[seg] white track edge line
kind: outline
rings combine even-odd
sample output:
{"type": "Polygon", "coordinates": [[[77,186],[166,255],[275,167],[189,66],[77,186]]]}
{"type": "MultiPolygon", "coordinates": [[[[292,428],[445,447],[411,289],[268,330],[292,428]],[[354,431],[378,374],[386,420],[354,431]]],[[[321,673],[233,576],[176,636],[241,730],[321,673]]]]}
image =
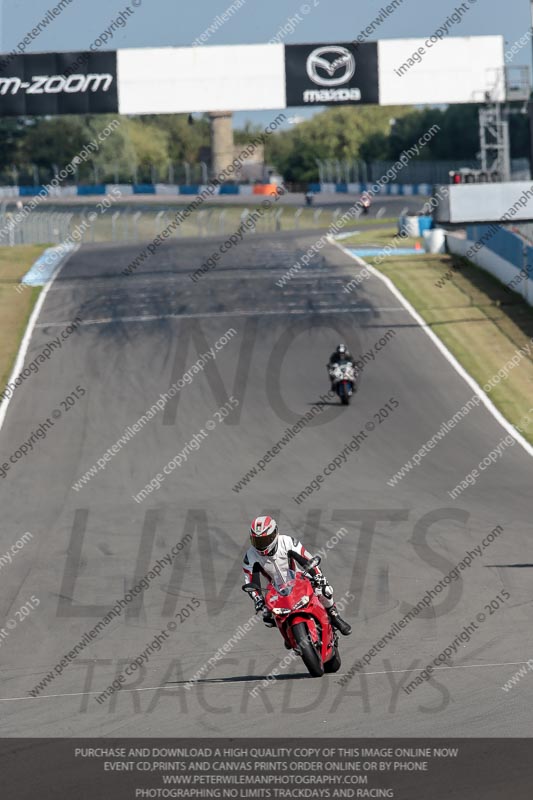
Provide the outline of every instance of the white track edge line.
{"type": "MultiPolygon", "coordinates": [[[[60,262],[50,279],[41,292],[33,309],[31,314],[18,351],[12,371],[6,384],[6,386],[18,376],[23,365],[30,341],[40,313],[48,292],[58,274],[74,253],[80,248],[77,244],[74,249],[63,259],[60,262]]],[[[6,416],[9,404],[15,393],[14,391],[11,396],[3,399],[0,405],[0,431],[6,416]]]]}
{"type": "MultiPolygon", "coordinates": [[[[45,695],[0,698],[0,703],[4,702],[21,701],[29,701],[58,698],[67,697],[75,697],[95,695],[99,695],[102,693],[99,689],[95,691],[79,692],[45,695]]],[[[442,666],[433,668],[435,671],[440,670],[446,670],[497,667],[517,666],[528,664],[528,661],[521,661],[517,662],[508,662],[481,664],[442,666]]],[[[185,681],[184,685],[174,686],[171,684],[166,684],[150,687],[130,688],[121,688],[120,692],[129,693],[136,692],[155,691],[164,689],[166,691],[174,690],[178,691],[185,688],[185,681]]],[[[388,670],[368,672],[364,671],[360,673],[368,676],[373,675],[398,674],[416,671],[412,669],[398,669],[394,670],[388,670]]],[[[215,683],[223,683],[228,682],[228,678],[222,678],[220,679],[211,679],[210,682],[215,683]]],[[[349,673],[338,673],[336,677],[343,677],[349,673]]],[[[257,682],[261,682],[265,678],[257,678],[257,682]]],[[[290,678],[290,674],[285,677],[290,678]]]]}

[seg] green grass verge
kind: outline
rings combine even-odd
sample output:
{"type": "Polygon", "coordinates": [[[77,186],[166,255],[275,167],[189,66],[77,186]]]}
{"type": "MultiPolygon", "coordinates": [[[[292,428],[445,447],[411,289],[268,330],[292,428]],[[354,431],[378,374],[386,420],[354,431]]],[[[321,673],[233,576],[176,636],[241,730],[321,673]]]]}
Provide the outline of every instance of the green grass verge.
{"type": "MultiPolygon", "coordinates": [[[[421,243],[423,241],[421,237],[417,238],[407,237],[399,237],[396,235],[397,227],[384,227],[374,230],[363,229],[360,233],[344,238],[341,242],[343,246],[352,247],[365,246],[365,247],[374,245],[383,248],[387,246],[394,247],[414,247],[417,242],[421,243]]],[[[389,221],[387,220],[380,220],[381,223],[389,221]]]]}
{"type": "Polygon", "coordinates": [[[41,291],[43,287],[25,287],[20,293],[15,290],[21,279],[45,248],[43,245],[22,245],[13,247],[0,247],[0,391],[3,391],[10,374],[29,318],[41,291]]]}
{"type": "MultiPolygon", "coordinates": [[[[489,274],[464,259],[450,255],[423,255],[417,256],[392,256],[375,266],[389,278],[426,321],[462,365],[481,386],[487,383],[512,357],[517,349],[531,343],[533,336],[533,308],[489,274]]],[[[533,406],[533,358],[526,356],[489,394],[491,400],[511,424],[524,428],[524,437],[533,445],[533,423],[524,426],[524,418],[533,406]]],[[[375,259],[367,258],[367,262],[372,265],[375,259]]],[[[390,229],[389,236],[394,235],[394,229],[390,229]]]]}

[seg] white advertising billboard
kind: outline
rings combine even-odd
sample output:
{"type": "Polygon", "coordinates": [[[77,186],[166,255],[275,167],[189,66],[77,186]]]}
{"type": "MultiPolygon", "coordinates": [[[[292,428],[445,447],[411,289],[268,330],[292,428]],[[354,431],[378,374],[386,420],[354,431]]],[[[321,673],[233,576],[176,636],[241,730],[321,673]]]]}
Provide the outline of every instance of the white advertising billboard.
{"type": "Polygon", "coordinates": [[[119,85],[119,112],[123,114],[149,114],[231,110],[276,109],[286,107],[284,46],[280,44],[265,45],[209,46],[181,48],[156,48],[126,49],[117,51],[117,69],[119,85]]]}
{"type": "Polygon", "coordinates": [[[118,111],[123,114],[152,114],[279,109],[291,106],[353,105],[360,104],[403,105],[474,103],[505,100],[504,69],[504,41],[502,36],[487,36],[439,39],[435,36],[424,39],[384,40],[359,44],[346,37],[343,41],[296,45],[271,44],[120,49],[116,51],[30,54],[17,56],[4,65],[0,79],[0,116],[75,113],[106,113],[118,111]]]}
{"type": "Polygon", "coordinates": [[[485,103],[488,99],[502,103],[505,99],[504,64],[504,38],[500,35],[494,36],[454,37],[442,39],[434,37],[392,40],[379,40],[378,53],[380,96],[380,105],[485,103]]]}

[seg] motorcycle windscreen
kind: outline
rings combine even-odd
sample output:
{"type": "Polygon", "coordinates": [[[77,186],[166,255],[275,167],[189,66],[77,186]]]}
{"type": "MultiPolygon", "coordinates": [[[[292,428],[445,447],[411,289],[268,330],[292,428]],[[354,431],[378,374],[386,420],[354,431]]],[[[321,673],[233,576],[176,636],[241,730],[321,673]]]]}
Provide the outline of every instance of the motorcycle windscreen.
{"type": "Polygon", "coordinates": [[[279,576],[278,576],[273,580],[273,584],[276,589],[280,595],[285,596],[291,593],[295,585],[296,581],[296,576],[295,572],[291,569],[289,569],[285,579],[279,576]]]}

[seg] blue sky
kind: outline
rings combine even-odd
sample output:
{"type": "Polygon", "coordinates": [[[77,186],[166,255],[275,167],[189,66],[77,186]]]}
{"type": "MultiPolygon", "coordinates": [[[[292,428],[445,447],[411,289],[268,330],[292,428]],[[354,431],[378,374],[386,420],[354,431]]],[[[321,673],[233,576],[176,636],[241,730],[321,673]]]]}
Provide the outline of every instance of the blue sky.
{"type": "MultiPolygon", "coordinates": [[[[231,5],[232,0],[204,0],[194,3],[177,0],[71,0],[70,4],[32,43],[26,51],[83,50],[129,5],[132,11],[124,28],[118,29],[107,47],[188,46],[213,24],[216,17],[231,5]]],[[[281,41],[288,43],[350,41],[372,22],[389,0],[267,0],[235,0],[241,7],[210,36],[206,44],[234,44],[267,42],[285,26],[294,28],[293,32],[281,33],[281,41]]],[[[530,0],[468,0],[473,6],[456,30],[455,35],[503,34],[510,46],[531,27],[530,0]]],[[[402,4],[379,28],[379,32],[372,38],[404,38],[430,35],[463,0],[403,0],[402,4]]],[[[7,52],[15,46],[60,0],[0,0],[0,49],[7,52]]],[[[531,64],[532,46],[525,46],[512,64],[531,64]]],[[[269,113],[236,114],[236,125],[249,118],[256,122],[269,118],[269,113]]]]}

